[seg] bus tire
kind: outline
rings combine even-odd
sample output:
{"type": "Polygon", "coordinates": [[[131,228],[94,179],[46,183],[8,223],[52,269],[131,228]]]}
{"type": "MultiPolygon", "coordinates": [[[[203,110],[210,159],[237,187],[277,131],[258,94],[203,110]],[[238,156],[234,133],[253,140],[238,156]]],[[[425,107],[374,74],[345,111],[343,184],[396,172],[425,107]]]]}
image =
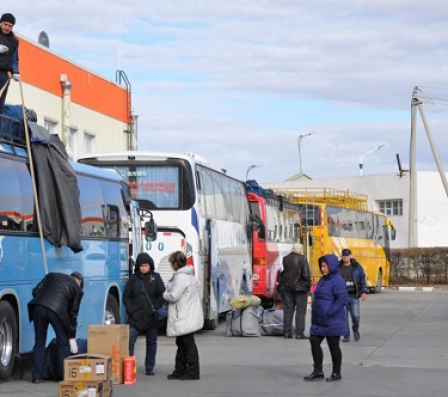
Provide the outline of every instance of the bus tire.
{"type": "Polygon", "coordinates": [[[118,303],[116,299],[113,295],[109,293],[108,296],[106,304],[106,309],[104,315],[104,324],[110,325],[113,324],[120,324],[120,312],[118,303]]]}
{"type": "Polygon", "coordinates": [[[6,379],[10,377],[13,371],[16,353],[18,353],[18,346],[17,317],[10,303],[6,301],[0,301],[0,379],[6,379]]]}
{"type": "Polygon", "coordinates": [[[375,285],[374,292],[377,293],[381,293],[382,291],[382,272],[380,269],[378,272],[376,287],[375,285]]]}

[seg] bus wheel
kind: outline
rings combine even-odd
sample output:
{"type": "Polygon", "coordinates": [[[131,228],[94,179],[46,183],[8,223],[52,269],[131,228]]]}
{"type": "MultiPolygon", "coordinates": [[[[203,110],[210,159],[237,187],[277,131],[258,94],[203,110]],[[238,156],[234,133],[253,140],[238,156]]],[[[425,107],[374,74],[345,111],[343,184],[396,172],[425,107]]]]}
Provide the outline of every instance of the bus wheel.
{"type": "Polygon", "coordinates": [[[120,324],[120,314],[119,307],[118,303],[116,299],[112,294],[108,294],[105,313],[104,314],[104,324],[108,325],[115,324],[120,324]]]}
{"type": "Polygon", "coordinates": [[[382,272],[380,269],[378,272],[377,282],[375,287],[374,290],[375,293],[381,293],[382,289],[382,272]]]}
{"type": "Polygon", "coordinates": [[[18,352],[18,344],[17,321],[16,315],[10,303],[2,300],[0,303],[0,379],[6,379],[10,377],[12,373],[14,365],[14,360],[15,356],[18,352]]]}

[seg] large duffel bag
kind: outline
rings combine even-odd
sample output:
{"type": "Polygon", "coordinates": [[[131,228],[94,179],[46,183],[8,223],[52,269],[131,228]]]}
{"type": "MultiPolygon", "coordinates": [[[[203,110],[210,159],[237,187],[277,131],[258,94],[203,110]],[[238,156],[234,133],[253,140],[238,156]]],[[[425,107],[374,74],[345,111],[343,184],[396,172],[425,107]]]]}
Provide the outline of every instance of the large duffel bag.
{"type": "Polygon", "coordinates": [[[236,309],[229,311],[226,315],[226,336],[243,336],[247,337],[252,336],[261,336],[260,323],[262,319],[263,307],[259,306],[250,306],[243,309],[236,309]]]}
{"type": "Polygon", "coordinates": [[[226,313],[226,336],[242,336],[241,328],[242,314],[243,309],[234,309],[226,313]]]}
{"type": "Polygon", "coordinates": [[[263,312],[264,310],[262,306],[250,306],[243,309],[241,327],[242,332],[242,336],[261,336],[261,331],[260,324],[262,320],[263,312]]]}
{"type": "MultiPolygon", "coordinates": [[[[283,318],[284,314],[283,310],[275,309],[266,309],[263,313],[261,324],[261,336],[283,336],[283,318]]],[[[292,322],[291,333],[294,334],[295,330],[295,313],[292,322]]]]}

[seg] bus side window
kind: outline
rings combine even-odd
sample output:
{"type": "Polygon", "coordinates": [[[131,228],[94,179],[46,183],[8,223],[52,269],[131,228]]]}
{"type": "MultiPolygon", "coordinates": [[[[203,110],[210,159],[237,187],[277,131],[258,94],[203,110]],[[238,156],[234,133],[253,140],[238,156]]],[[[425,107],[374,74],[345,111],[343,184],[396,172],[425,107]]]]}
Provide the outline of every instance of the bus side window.
{"type": "Polygon", "coordinates": [[[106,237],[117,238],[119,237],[119,210],[117,206],[111,205],[104,205],[103,208],[103,212],[104,222],[106,233],[106,237]]]}
{"type": "Polygon", "coordinates": [[[265,226],[263,224],[259,224],[257,228],[258,234],[258,240],[260,241],[264,241],[266,237],[265,236],[265,226]]]}

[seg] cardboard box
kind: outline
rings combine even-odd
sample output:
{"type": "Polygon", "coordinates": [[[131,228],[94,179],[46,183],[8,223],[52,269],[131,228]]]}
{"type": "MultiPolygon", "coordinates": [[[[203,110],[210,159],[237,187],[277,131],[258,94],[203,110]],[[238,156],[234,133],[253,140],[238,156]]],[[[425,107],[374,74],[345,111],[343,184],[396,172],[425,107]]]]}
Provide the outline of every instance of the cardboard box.
{"type": "Polygon", "coordinates": [[[112,380],[106,381],[63,381],[59,383],[59,397],[88,397],[88,389],[94,387],[96,391],[96,397],[111,397],[112,393],[112,380]]]}
{"type": "Polygon", "coordinates": [[[110,356],[87,354],[81,354],[77,355],[71,356],[64,360],[64,381],[107,381],[111,379],[112,373],[112,361],[110,356]]]}
{"type": "Polygon", "coordinates": [[[112,360],[112,380],[114,384],[123,384],[123,361],[125,357],[129,356],[129,324],[124,325],[92,325],[88,327],[88,354],[101,354],[110,356],[112,360]]]}

